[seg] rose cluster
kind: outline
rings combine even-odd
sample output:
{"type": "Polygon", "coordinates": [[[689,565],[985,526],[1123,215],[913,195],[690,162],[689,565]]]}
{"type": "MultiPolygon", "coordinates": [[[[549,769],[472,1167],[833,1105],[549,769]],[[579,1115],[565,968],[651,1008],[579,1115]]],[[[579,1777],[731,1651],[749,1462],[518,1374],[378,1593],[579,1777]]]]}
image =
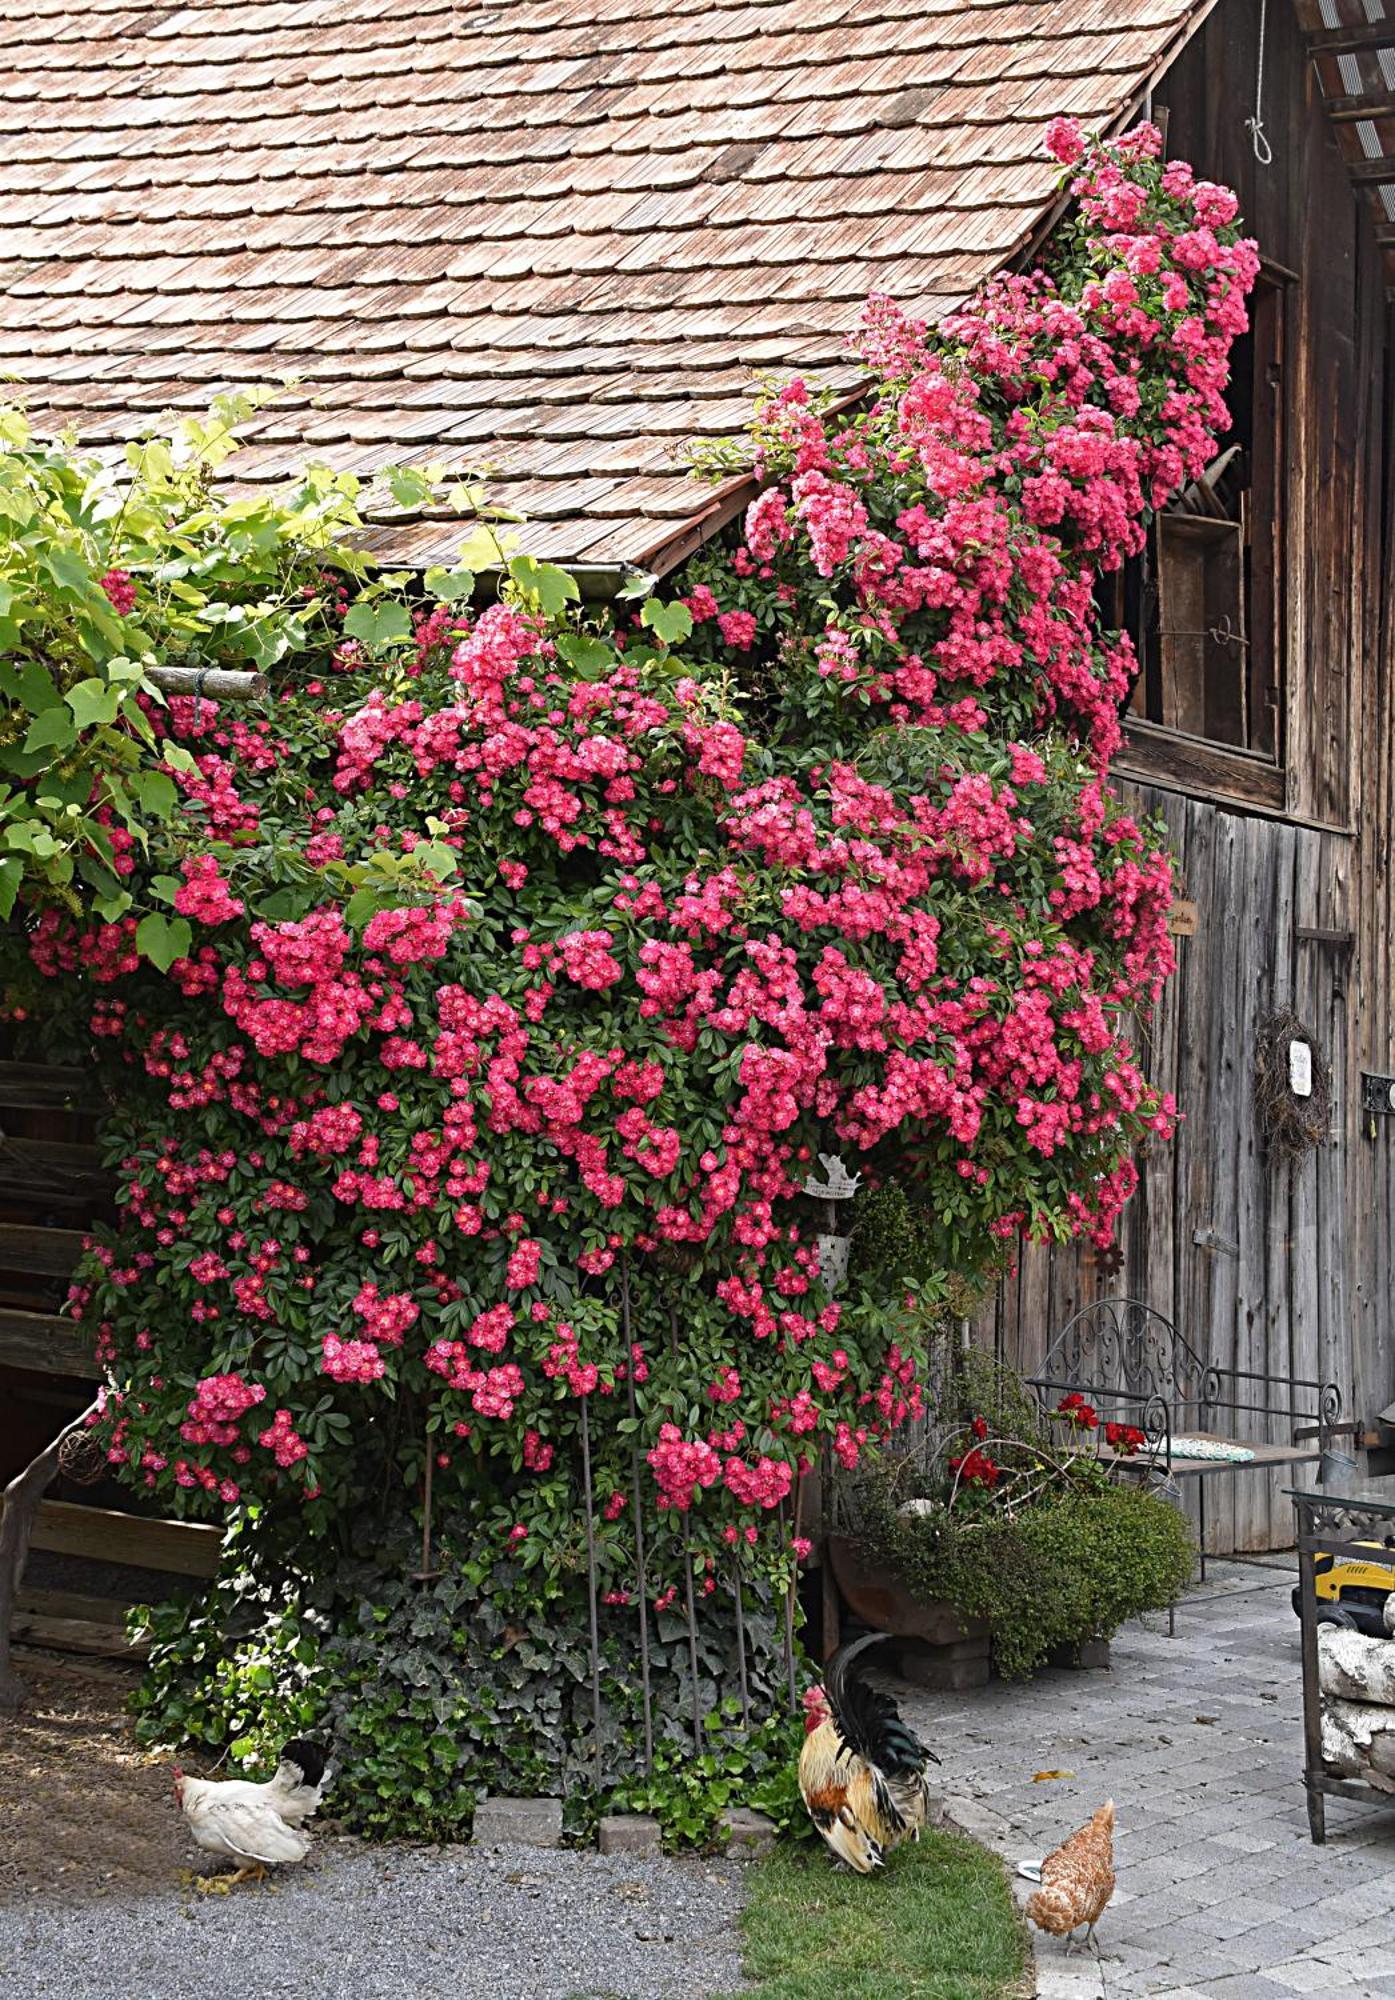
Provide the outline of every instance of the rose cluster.
{"type": "MultiPolygon", "coordinates": [[[[786,1571],[801,1546],[800,1477],[823,1452],[841,1467],[921,1412],[925,1312],[888,1270],[831,1293],[804,1184],[824,1152],[914,1193],[948,1274],[991,1271],[1024,1233],[1107,1236],[1136,1179],[1132,1151],[1172,1122],[1129,1045],[1129,1019],[1168,972],[1169,861],[1103,779],[1130,664],[1125,642],[1098,629],[1091,582],[1139,547],[1146,513],[1201,467],[1223,415],[1224,364],[1254,265],[1219,192],[1160,162],[1145,129],[1069,160],[1076,213],[1048,275],[1000,281],[934,334],[874,300],[861,337],[876,389],[864,408],[835,415],[795,384],[762,411],[753,442],[765,484],[736,536],[698,557],[659,626],[626,609],[588,629],[545,614],[523,581],[481,611],[433,610],[405,652],[354,643],[279,668],[269,712],[249,724],[206,700],[152,713],[152,728],[179,748],[184,813],[131,878],[168,897],[190,940],[163,979],[135,956],[128,931],[47,914],[32,934],[32,961],[116,1079],[120,1225],[101,1235],[74,1300],[114,1377],[102,1434],[127,1477],[205,1508],[259,1496],[323,1522],[430,1464],[437,1490],[486,1513],[519,1563],[574,1564],[580,1468],[589,1463],[606,1600],[630,1603],[638,1587],[636,1511],[648,1521],[648,1588],[667,1603],[694,1558],[706,1592],[720,1563],[786,1571]]],[[[976,1446],[956,1469],[964,1484],[992,1486],[998,1469],[976,1446]]]]}

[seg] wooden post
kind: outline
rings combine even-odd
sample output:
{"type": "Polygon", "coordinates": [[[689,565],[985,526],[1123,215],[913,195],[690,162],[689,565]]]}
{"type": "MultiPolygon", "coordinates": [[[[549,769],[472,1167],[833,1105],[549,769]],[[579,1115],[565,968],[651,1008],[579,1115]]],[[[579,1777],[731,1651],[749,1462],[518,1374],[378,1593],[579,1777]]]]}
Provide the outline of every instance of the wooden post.
{"type": "Polygon", "coordinates": [[[40,1500],[58,1470],[60,1450],[66,1438],[85,1426],[89,1417],[100,1412],[100,1400],[96,1400],[74,1420],[6,1486],[0,1524],[0,1714],[14,1714],[22,1704],[26,1690],[11,1666],[11,1635],[13,1619],[40,1500]]]}
{"type": "Polygon", "coordinates": [[[1325,1843],[1325,1803],[1321,1786],[1322,1758],[1321,1700],[1317,1642],[1317,1608],[1314,1565],[1314,1543],[1315,1525],[1311,1513],[1301,1499],[1295,1502],[1298,1532],[1300,1619],[1305,1755],[1304,1781],[1311,1839],[1316,1845],[1325,1843]]]}

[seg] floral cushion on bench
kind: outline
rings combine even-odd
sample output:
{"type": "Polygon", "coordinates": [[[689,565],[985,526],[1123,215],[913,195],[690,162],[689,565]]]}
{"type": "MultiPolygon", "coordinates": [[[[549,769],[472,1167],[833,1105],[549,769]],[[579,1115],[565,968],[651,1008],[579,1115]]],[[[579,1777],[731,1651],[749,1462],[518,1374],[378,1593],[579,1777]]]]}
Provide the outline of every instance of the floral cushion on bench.
{"type": "Polygon", "coordinates": [[[1181,1436],[1172,1438],[1170,1446],[1171,1457],[1234,1463],[1246,1463],[1254,1460],[1256,1452],[1240,1445],[1205,1438],[1181,1436]]]}

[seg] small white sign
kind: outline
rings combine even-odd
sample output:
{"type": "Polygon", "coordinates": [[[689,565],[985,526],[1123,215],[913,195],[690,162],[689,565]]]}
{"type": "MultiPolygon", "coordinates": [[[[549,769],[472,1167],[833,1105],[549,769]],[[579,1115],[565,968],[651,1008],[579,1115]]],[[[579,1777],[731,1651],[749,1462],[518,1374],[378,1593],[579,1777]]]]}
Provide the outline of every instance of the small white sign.
{"type": "Polygon", "coordinates": [[[1294,1040],[1289,1043],[1288,1058],[1289,1086],[1292,1094],[1299,1098],[1311,1097],[1313,1086],[1312,1053],[1309,1043],[1301,1040],[1294,1040]]]}
{"type": "Polygon", "coordinates": [[[819,1256],[820,1274],[830,1292],[836,1293],[846,1280],[849,1264],[851,1237],[832,1234],[820,1234],[815,1238],[819,1256]]]}

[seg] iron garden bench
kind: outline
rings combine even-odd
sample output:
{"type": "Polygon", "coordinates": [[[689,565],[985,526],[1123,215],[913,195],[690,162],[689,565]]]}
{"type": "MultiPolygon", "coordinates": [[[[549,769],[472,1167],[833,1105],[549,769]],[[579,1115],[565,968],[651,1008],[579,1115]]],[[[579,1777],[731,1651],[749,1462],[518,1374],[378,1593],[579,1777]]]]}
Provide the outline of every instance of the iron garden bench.
{"type": "Polygon", "coordinates": [[[1051,1344],[1037,1374],[1027,1379],[1045,1415],[1056,1409],[1063,1395],[1079,1394],[1097,1410],[1100,1420],[1096,1447],[1102,1459],[1119,1460],[1104,1440],[1105,1422],[1127,1423],[1144,1433],[1145,1445],[1126,1460],[1129,1469],[1154,1474],[1165,1483],[1194,1478],[1197,1482],[1201,1576],[1205,1577],[1206,1497],[1209,1478],[1322,1461],[1334,1438],[1355,1428],[1341,1422],[1342,1398],[1336,1383],[1207,1364],[1166,1316],[1137,1299],[1099,1300],[1075,1313],[1051,1344]],[[1275,1443],[1236,1437],[1237,1420],[1247,1416],[1268,1418],[1268,1430],[1285,1429],[1288,1441],[1275,1443]],[[1244,1449],[1246,1457],[1187,1455],[1187,1445],[1244,1449]]]}

